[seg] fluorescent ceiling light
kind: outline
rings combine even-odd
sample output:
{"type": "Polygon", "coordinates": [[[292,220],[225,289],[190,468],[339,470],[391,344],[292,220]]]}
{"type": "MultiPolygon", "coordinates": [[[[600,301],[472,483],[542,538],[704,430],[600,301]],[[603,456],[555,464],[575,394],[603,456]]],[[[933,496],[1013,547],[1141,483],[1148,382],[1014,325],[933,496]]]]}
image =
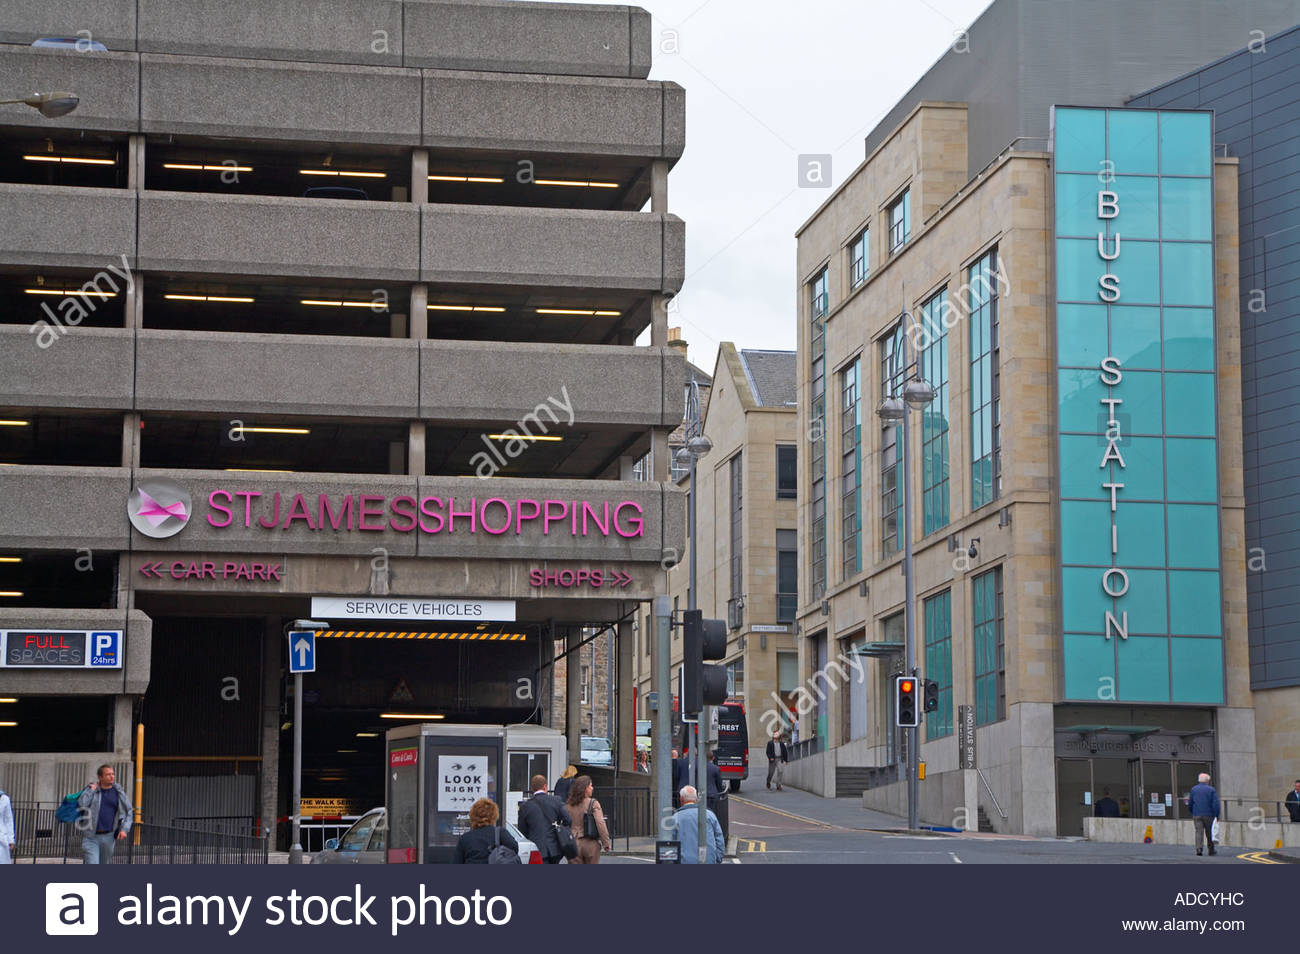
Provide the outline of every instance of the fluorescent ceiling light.
{"type": "Polygon", "coordinates": [[[489,184],[500,184],[504,182],[504,178],[481,176],[469,176],[447,175],[432,174],[427,177],[431,181],[462,182],[489,184]]]}
{"type": "Polygon", "coordinates": [[[440,720],[445,719],[445,714],[397,713],[381,713],[379,718],[396,720],[409,719],[423,719],[440,720]]]}
{"type": "Polygon", "coordinates": [[[295,473],[290,470],[265,469],[261,468],[225,468],[225,472],[244,473],[259,473],[286,474],[295,473]]]}
{"type": "Polygon", "coordinates": [[[357,732],[356,735],[357,738],[377,738],[380,734],[377,732],[357,732]]]}
{"type": "Polygon", "coordinates": [[[234,428],[242,433],[265,434],[307,435],[311,433],[309,428],[279,427],[257,426],[241,426],[234,428]]]}
{"type": "Polygon", "coordinates": [[[15,727],[19,724],[15,721],[0,721],[0,727],[15,727]]]}
{"type": "Polygon", "coordinates": [[[618,316],[622,313],[617,310],[604,310],[561,308],[536,308],[536,314],[557,315],[590,316],[618,316]]]}
{"type": "Polygon", "coordinates": [[[520,434],[513,435],[503,434],[488,434],[489,439],[502,441],[517,440],[540,441],[547,441],[558,442],[563,440],[562,436],[554,435],[542,435],[520,434]]]}
{"type": "Polygon", "coordinates": [[[21,591],[0,590],[0,597],[7,597],[20,598],[25,594],[21,591]]]}
{"type": "Polygon", "coordinates": [[[15,697],[0,697],[0,704],[10,704],[17,703],[19,700],[15,697]]]}
{"type": "Polygon", "coordinates": [[[14,556],[0,556],[0,563],[9,564],[17,564],[23,562],[23,558],[14,556]]]}
{"type": "Polygon", "coordinates": [[[496,306],[470,305],[457,304],[428,304],[427,310],[449,311],[462,312],[480,312],[503,313],[506,311],[506,307],[496,306]]]}
{"type": "Polygon", "coordinates": [[[300,169],[299,173],[303,175],[326,176],[330,176],[337,177],[341,176],[371,178],[386,178],[387,173],[381,172],[358,171],[319,169],[300,169]]]}
{"type": "Polygon", "coordinates": [[[183,163],[164,163],[163,168],[168,169],[188,171],[253,172],[253,166],[226,165],[189,164],[183,163]]]}
{"type": "Polygon", "coordinates": [[[115,165],[117,160],[97,158],[43,155],[23,155],[23,159],[29,161],[75,164],[108,165],[115,165]]]}
{"type": "Polygon", "coordinates": [[[39,295],[67,296],[74,295],[90,297],[97,297],[102,299],[116,297],[118,293],[78,288],[65,288],[40,287],[23,289],[26,294],[39,295]]]}
{"type": "Polygon", "coordinates": [[[29,426],[30,422],[28,420],[12,419],[0,419],[0,426],[29,426]]]}
{"type": "Polygon", "coordinates": [[[252,303],[256,300],[252,297],[234,296],[202,295],[165,294],[164,298],[170,300],[192,301],[238,303],[252,303]]]}
{"type": "Polygon", "coordinates": [[[339,754],[354,754],[358,753],[358,749],[352,749],[338,749],[337,752],[339,754]]]}
{"type": "Polygon", "coordinates": [[[373,310],[376,304],[382,305],[382,310],[387,312],[388,306],[371,300],[359,301],[355,301],[332,299],[328,300],[322,299],[301,299],[300,304],[308,306],[351,307],[370,308],[373,310]]]}
{"type": "Polygon", "coordinates": [[[612,188],[618,188],[620,184],[614,183],[593,181],[575,180],[545,179],[534,179],[535,184],[540,185],[575,187],[612,188]]]}

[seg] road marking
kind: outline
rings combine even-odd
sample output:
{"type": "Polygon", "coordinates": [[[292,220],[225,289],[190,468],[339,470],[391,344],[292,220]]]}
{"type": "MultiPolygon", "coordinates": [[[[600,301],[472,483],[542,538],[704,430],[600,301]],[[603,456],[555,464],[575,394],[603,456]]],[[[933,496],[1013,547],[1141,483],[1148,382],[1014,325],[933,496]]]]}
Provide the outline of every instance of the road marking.
{"type": "Polygon", "coordinates": [[[955,863],[959,864],[963,863],[959,857],[957,856],[955,852],[949,852],[950,855],[955,863]]]}
{"type": "Polygon", "coordinates": [[[778,831],[789,831],[788,826],[777,826],[763,825],[736,820],[731,823],[735,826],[778,831]]]}
{"type": "Polygon", "coordinates": [[[851,830],[815,819],[773,808],[732,794],[731,799],[739,803],[750,806],[798,821],[818,826],[830,830],[841,830],[846,831],[851,830]]]}
{"type": "Polygon", "coordinates": [[[737,837],[737,849],[738,853],[742,851],[747,853],[766,852],[766,842],[759,840],[741,838],[737,837]]]}
{"type": "Polygon", "coordinates": [[[1267,851],[1257,851],[1237,855],[1238,859],[1264,864],[1281,864],[1282,862],[1269,858],[1267,851]]]}

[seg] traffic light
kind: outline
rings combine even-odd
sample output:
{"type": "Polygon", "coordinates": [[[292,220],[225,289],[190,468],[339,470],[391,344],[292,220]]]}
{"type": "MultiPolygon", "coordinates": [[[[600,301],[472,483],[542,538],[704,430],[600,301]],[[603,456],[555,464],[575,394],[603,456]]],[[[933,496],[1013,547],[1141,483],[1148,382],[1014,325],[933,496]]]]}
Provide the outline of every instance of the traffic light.
{"type": "Polygon", "coordinates": [[[940,688],[937,681],[930,680],[926,680],[923,685],[924,697],[924,712],[929,713],[937,710],[939,706],[939,696],[940,688]]]}
{"type": "Polygon", "coordinates": [[[682,709],[684,713],[696,714],[706,705],[720,705],[727,699],[727,680],[725,666],[705,664],[705,660],[722,659],[726,652],[727,627],[724,621],[715,619],[703,619],[702,610],[686,610],[683,614],[683,674],[682,709]]]}
{"type": "Polygon", "coordinates": [[[914,676],[902,675],[896,677],[896,725],[904,727],[913,727],[918,726],[920,721],[918,704],[919,688],[918,680],[914,676]]]}

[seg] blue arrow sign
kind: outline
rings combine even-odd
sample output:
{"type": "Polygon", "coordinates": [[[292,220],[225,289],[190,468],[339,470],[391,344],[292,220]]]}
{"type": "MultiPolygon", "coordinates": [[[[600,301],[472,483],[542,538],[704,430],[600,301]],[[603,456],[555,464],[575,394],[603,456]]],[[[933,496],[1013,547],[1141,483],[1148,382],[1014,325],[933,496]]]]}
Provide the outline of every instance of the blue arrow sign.
{"type": "Polygon", "coordinates": [[[311,631],[290,631],[289,636],[289,671],[292,673],[315,672],[315,633],[311,631]]]}

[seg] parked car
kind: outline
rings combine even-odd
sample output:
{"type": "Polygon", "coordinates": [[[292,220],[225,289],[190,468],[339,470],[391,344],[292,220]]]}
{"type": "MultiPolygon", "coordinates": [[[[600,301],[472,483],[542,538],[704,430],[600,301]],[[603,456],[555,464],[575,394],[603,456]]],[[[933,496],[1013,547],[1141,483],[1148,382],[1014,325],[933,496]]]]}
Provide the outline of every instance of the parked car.
{"type": "Polygon", "coordinates": [[[580,753],[580,762],[591,765],[613,765],[613,756],[611,743],[608,738],[583,736],[581,740],[580,753]]]}
{"type": "MultiPolygon", "coordinates": [[[[386,808],[380,807],[366,812],[339,838],[326,841],[324,849],[312,856],[311,864],[387,864],[387,838],[388,832],[386,808]]],[[[525,864],[542,864],[543,860],[537,845],[524,837],[513,824],[506,822],[505,828],[518,844],[518,851],[521,862],[525,864]]]]}
{"type": "Polygon", "coordinates": [[[35,40],[30,46],[37,48],[72,50],[79,52],[107,52],[106,46],[100,42],[80,37],[47,37],[35,40]]]}

